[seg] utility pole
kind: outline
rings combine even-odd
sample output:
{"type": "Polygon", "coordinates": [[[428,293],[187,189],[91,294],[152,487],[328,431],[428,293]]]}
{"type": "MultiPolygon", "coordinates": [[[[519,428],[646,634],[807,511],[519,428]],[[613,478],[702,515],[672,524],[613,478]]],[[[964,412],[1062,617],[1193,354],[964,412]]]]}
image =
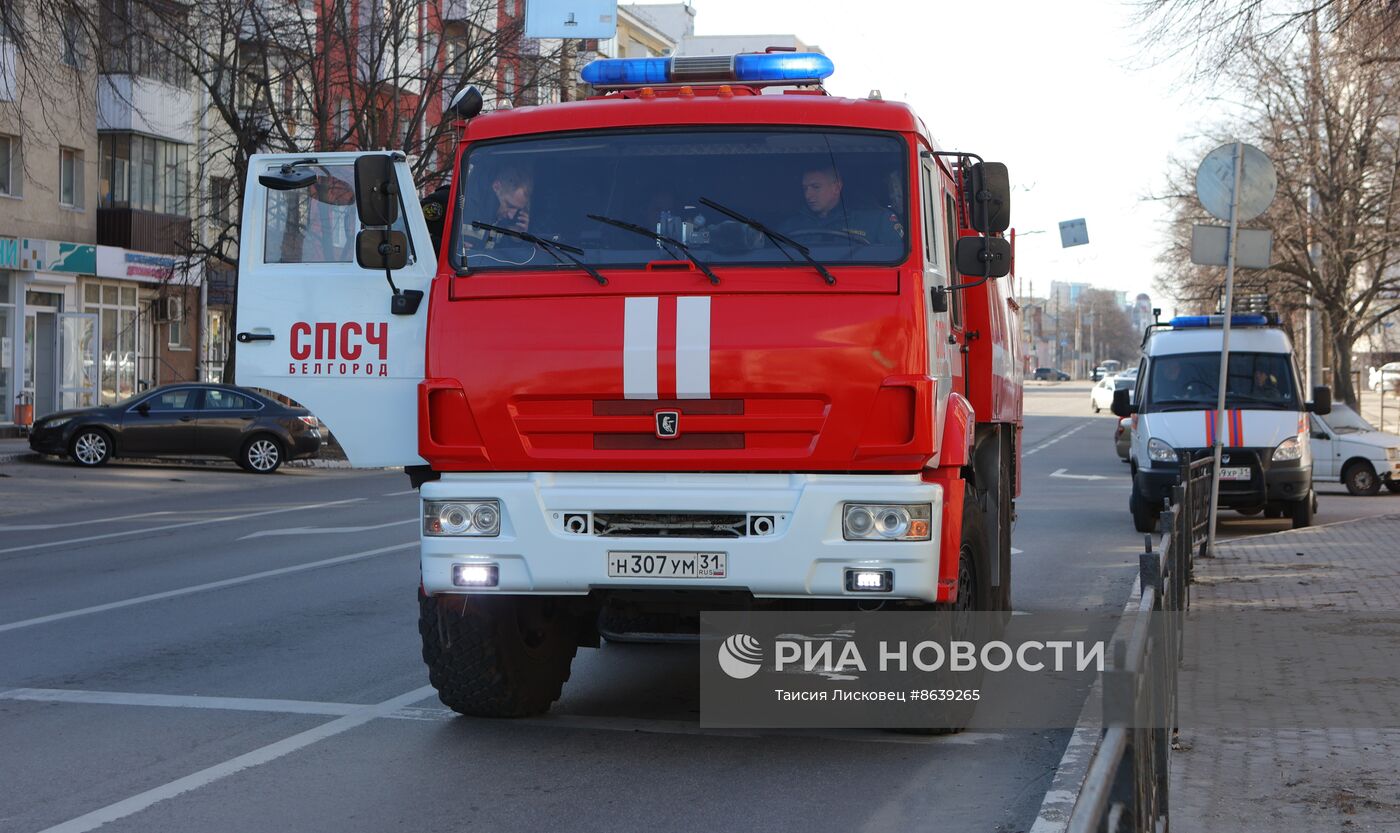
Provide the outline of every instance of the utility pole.
{"type": "Polygon", "coordinates": [[[1315,184],[1319,171],[1319,142],[1316,103],[1321,95],[1317,87],[1320,82],[1320,33],[1318,27],[1316,10],[1311,15],[1309,38],[1310,66],[1310,93],[1308,97],[1309,151],[1308,228],[1310,265],[1314,275],[1306,303],[1306,373],[1308,390],[1323,384],[1321,365],[1321,336],[1317,300],[1311,288],[1322,276],[1322,251],[1319,230],[1320,196],[1315,184]]]}

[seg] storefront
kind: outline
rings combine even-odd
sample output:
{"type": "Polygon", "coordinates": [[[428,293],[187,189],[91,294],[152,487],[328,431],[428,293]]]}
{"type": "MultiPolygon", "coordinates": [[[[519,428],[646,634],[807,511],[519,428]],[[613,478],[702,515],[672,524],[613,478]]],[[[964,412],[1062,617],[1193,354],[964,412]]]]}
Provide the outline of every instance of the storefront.
{"type": "Polygon", "coordinates": [[[80,278],[95,271],[95,245],[0,236],[0,401],[4,406],[0,424],[10,424],[17,415],[16,405],[22,402],[31,405],[35,416],[66,408],[85,407],[98,402],[97,317],[83,312],[77,291],[80,278]]]}

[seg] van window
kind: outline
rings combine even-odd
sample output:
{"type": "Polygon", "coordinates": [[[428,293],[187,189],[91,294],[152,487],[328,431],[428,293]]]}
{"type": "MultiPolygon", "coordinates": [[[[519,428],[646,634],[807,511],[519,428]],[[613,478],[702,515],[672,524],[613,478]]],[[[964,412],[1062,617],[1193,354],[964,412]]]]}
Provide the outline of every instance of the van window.
{"type": "MultiPolygon", "coordinates": [[[[1191,353],[1153,356],[1151,366],[1143,412],[1199,410],[1217,406],[1220,353],[1191,353]]],[[[1231,352],[1226,392],[1226,408],[1247,409],[1301,410],[1301,403],[1289,354],[1279,353],[1231,352]]]]}

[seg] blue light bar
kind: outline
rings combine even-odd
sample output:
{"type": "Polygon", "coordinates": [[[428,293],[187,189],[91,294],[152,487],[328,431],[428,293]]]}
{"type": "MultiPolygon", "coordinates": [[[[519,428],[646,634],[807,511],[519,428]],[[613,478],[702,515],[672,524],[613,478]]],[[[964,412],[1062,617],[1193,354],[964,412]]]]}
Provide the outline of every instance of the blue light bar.
{"type": "MultiPolygon", "coordinates": [[[[1171,320],[1170,325],[1173,329],[1191,328],[1218,327],[1223,325],[1224,315],[1191,315],[1189,316],[1176,316],[1171,320]]],[[[1260,314],[1236,314],[1231,317],[1231,326],[1266,326],[1270,323],[1266,315],[1260,314]]]]}
{"type": "Polygon", "coordinates": [[[607,88],[673,83],[758,83],[820,81],[834,73],[834,64],[827,56],[817,53],[776,52],[772,53],[744,53],[725,58],[721,56],[681,56],[669,58],[598,59],[583,67],[580,74],[583,81],[596,87],[607,88]]]}

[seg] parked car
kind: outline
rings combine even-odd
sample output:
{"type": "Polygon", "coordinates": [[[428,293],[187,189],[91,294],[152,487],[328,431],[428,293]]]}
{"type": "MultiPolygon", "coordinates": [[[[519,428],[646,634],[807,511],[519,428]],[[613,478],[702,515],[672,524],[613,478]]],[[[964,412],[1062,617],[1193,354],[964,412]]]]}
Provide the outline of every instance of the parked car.
{"type": "Polygon", "coordinates": [[[1118,455],[1124,462],[1128,462],[1130,453],[1132,422],[1131,418],[1120,418],[1114,434],[1115,447],[1118,455]]]}
{"type": "Polygon", "coordinates": [[[1371,390],[1379,392],[1383,389],[1387,391],[1400,392],[1400,361],[1386,363],[1378,368],[1371,368],[1368,378],[1368,386],[1371,390]]]}
{"type": "Polygon", "coordinates": [[[1071,378],[1068,374],[1050,367],[1039,367],[1034,370],[1033,375],[1033,379],[1037,381],[1067,381],[1071,378]]]}
{"type": "Polygon", "coordinates": [[[1136,383],[1135,369],[1131,376],[1126,373],[1115,376],[1108,376],[1098,381],[1091,390],[1091,407],[1094,413],[1098,413],[1102,410],[1106,410],[1112,407],[1114,391],[1120,389],[1127,389],[1131,393],[1136,383]]]}
{"type": "Polygon", "coordinates": [[[53,413],[36,420],[30,434],[30,447],[36,452],[70,457],[81,466],[100,466],[115,456],[214,456],[231,458],[248,471],[259,473],[275,472],[284,461],[311,456],[319,451],[322,440],[319,422],[306,409],[284,405],[247,389],[224,385],[193,383],[179,383],[158,387],[113,405],[53,413]]]}
{"type": "Polygon", "coordinates": [[[1383,485],[1392,492],[1400,492],[1400,435],[1378,430],[1347,405],[1337,403],[1327,416],[1312,415],[1314,480],[1339,480],[1352,495],[1376,495],[1383,485]]]}

